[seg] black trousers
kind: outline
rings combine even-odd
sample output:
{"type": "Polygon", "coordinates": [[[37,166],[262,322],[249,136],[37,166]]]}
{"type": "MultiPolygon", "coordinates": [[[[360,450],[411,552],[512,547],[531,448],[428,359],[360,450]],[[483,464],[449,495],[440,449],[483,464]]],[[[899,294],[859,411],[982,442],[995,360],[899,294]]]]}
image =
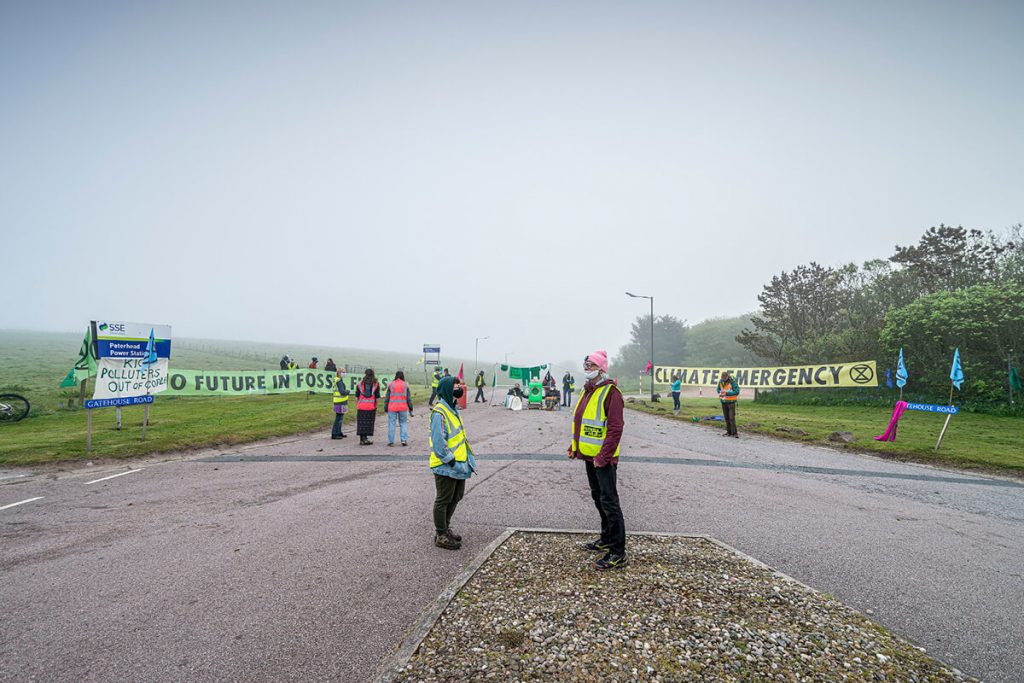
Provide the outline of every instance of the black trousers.
{"type": "Polygon", "coordinates": [[[730,401],[728,402],[723,402],[722,405],[724,420],[726,424],[727,434],[732,435],[738,434],[736,423],[736,401],[730,401]]]}
{"type": "Polygon", "coordinates": [[[474,403],[479,402],[486,402],[486,397],[484,396],[484,392],[483,387],[478,387],[477,395],[474,400],[474,403]]]}
{"type": "Polygon", "coordinates": [[[433,509],[433,517],[436,534],[441,534],[448,531],[451,519],[458,504],[464,496],[466,480],[448,477],[435,474],[435,490],[436,494],[433,509]]]}
{"type": "Polygon", "coordinates": [[[614,554],[625,554],[625,540],[626,542],[624,520],[619,501],[617,490],[617,466],[610,465],[600,468],[595,467],[591,459],[587,459],[585,466],[593,500],[600,515],[601,523],[601,540],[610,546],[609,551],[614,554]]]}
{"type": "Polygon", "coordinates": [[[437,387],[432,387],[431,395],[428,400],[428,406],[432,406],[434,402],[437,398],[437,387]]]}

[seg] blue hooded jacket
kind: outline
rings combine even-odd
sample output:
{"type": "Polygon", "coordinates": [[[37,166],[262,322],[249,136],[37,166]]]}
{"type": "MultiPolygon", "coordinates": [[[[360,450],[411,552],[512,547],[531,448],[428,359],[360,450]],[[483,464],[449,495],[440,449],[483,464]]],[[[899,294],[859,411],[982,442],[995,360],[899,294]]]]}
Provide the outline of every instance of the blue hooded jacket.
{"type": "MultiPolygon", "coordinates": [[[[443,463],[430,469],[434,474],[455,479],[468,479],[476,469],[476,464],[471,445],[467,439],[467,455],[468,471],[464,473],[456,472],[454,456],[447,448],[448,429],[441,414],[432,411],[430,425],[432,450],[442,459],[443,463]]],[[[453,395],[454,377],[444,377],[438,385],[438,396],[448,409],[458,414],[453,395]]]]}

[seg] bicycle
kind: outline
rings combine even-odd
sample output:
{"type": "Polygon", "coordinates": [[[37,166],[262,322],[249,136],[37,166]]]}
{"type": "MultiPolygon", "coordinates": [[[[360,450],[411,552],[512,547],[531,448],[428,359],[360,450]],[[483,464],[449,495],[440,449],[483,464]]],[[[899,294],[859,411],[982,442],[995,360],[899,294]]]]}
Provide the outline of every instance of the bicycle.
{"type": "Polygon", "coordinates": [[[29,400],[18,394],[0,394],[0,424],[11,422],[16,422],[28,415],[30,408],[29,400]]]}

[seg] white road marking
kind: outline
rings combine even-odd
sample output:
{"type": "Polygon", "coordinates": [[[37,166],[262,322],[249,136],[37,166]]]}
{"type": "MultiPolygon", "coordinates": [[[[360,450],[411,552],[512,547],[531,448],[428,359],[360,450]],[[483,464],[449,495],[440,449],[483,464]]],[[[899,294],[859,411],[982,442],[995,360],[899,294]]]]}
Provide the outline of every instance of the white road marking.
{"type": "Polygon", "coordinates": [[[140,471],[145,468],[138,468],[100,478],[89,482],[85,482],[85,485],[93,484],[118,477],[123,476],[134,473],[140,471]]]}
{"type": "Polygon", "coordinates": [[[17,502],[0,507],[0,510],[3,510],[17,506],[27,503],[42,499],[41,495],[40,497],[36,497],[17,502]]]}

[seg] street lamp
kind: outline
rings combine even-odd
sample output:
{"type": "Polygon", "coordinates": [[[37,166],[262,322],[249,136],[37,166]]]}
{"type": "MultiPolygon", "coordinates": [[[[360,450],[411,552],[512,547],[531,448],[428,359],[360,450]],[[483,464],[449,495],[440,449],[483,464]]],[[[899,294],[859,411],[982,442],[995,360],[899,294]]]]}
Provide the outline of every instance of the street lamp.
{"type": "Polygon", "coordinates": [[[651,323],[651,351],[650,355],[651,369],[651,401],[656,402],[657,400],[655,395],[654,378],[654,304],[653,306],[654,296],[637,295],[626,291],[626,295],[632,298],[650,299],[650,311],[651,323]]]}
{"type": "Polygon", "coordinates": [[[483,337],[479,337],[475,338],[475,371],[479,371],[478,362],[478,349],[479,341],[489,339],[489,336],[485,336],[483,337]]]}

